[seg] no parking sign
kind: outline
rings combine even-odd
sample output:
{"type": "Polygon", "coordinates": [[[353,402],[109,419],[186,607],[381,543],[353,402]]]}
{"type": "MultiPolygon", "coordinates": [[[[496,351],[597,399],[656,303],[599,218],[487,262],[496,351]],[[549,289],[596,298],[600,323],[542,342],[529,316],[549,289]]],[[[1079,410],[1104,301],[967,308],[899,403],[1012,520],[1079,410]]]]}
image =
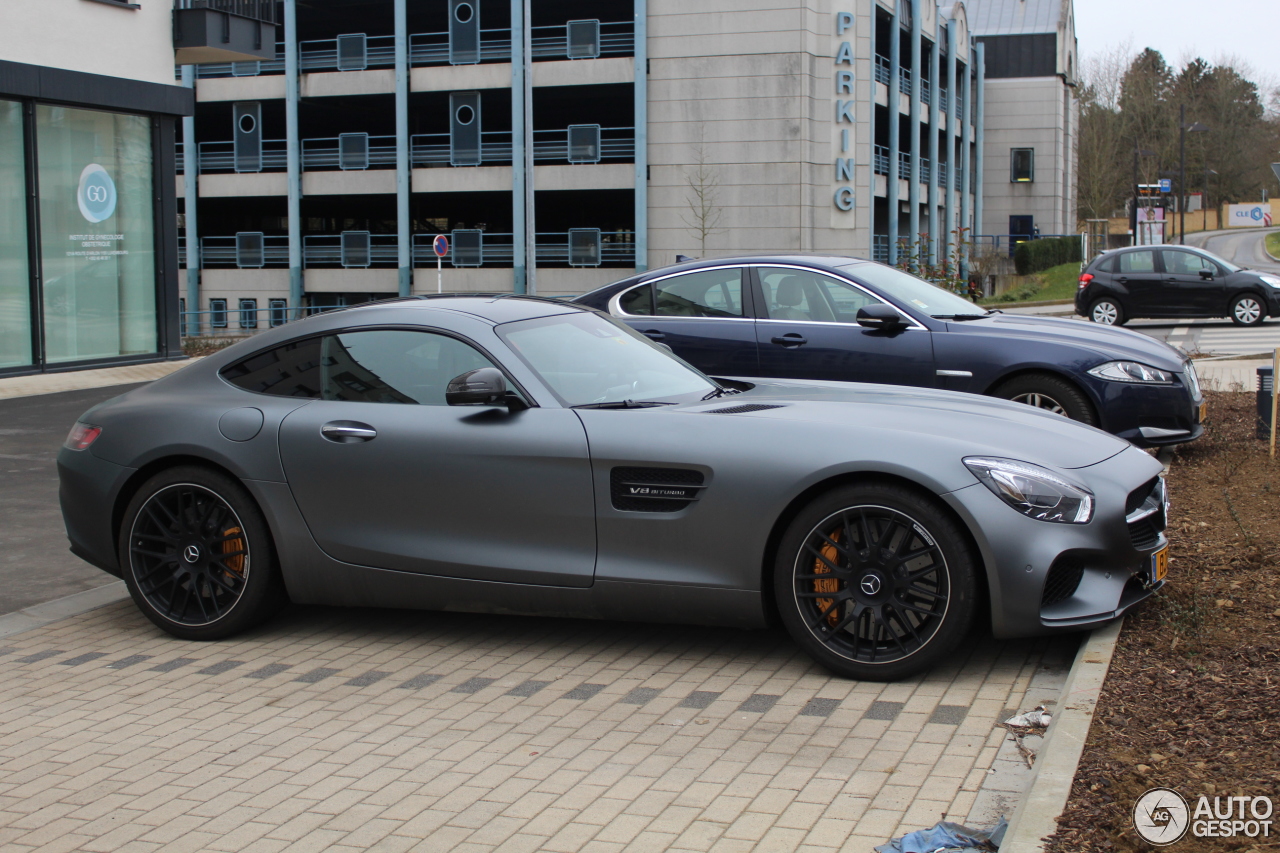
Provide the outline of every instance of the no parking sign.
{"type": "Polygon", "coordinates": [[[441,234],[435,237],[433,241],[433,249],[437,257],[437,267],[438,271],[437,284],[437,292],[442,293],[442,258],[449,252],[449,244],[448,239],[445,235],[441,234]]]}

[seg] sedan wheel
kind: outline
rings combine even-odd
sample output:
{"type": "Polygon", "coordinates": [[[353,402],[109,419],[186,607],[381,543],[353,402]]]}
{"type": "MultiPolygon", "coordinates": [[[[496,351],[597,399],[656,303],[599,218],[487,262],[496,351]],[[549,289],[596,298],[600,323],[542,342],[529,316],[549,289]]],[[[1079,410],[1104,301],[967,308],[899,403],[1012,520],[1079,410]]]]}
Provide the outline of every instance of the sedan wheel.
{"type": "Polygon", "coordinates": [[[894,484],[868,484],[838,489],[809,505],[793,522],[782,540],[775,570],[775,592],[782,620],[795,640],[819,663],[839,674],[858,679],[893,680],[927,669],[955,648],[972,623],[975,596],[974,563],[961,531],[930,499],[894,484]]]}
{"type": "Polygon", "coordinates": [[[1264,309],[1260,300],[1255,296],[1246,294],[1236,298],[1231,305],[1230,314],[1232,320],[1235,324],[1245,326],[1252,326],[1260,324],[1265,316],[1264,309]]]}
{"type": "Polygon", "coordinates": [[[1126,319],[1122,310],[1118,303],[1111,299],[1105,298],[1095,302],[1090,311],[1090,320],[1095,323],[1103,325],[1123,325],[1126,319]]]}
{"type": "Polygon", "coordinates": [[[1033,406],[1090,425],[1097,425],[1098,422],[1089,399],[1075,386],[1063,379],[1049,374],[1026,374],[1008,381],[990,392],[993,396],[1033,406]]]}
{"type": "Polygon", "coordinates": [[[148,481],[133,498],[126,513],[119,555],[129,590],[137,605],[155,624],[172,634],[187,639],[214,639],[227,636],[255,624],[275,609],[283,597],[265,520],[243,487],[223,475],[202,468],[186,467],[165,471],[148,481]]]}

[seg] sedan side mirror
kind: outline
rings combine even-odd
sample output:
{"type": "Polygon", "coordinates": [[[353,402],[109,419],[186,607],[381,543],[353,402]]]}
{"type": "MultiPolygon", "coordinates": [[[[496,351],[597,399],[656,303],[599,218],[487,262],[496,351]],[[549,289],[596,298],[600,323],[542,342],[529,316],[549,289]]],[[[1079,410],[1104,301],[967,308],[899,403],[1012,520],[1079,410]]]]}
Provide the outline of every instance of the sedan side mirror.
{"type": "Polygon", "coordinates": [[[1206,280],[1210,280],[1214,278],[1214,272],[1210,269],[1203,268],[1199,270],[1199,274],[1201,278],[1206,280]]]}
{"type": "Polygon", "coordinates": [[[482,406],[503,404],[507,395],[507,388],[504,376],[500,370],[492,367],[487,367],[469,371],[455,377],[448,383],[445,396],[447,404],[451,406],[468,405],[482,406]]]}
{"type": "Polygon", "coordinates": [[[866,328],[890,331],[900,328],[906,325],[902,317],[895,308],[886,304],[875,304],[861,307],[856,313],[856,323],[866,328]]]}

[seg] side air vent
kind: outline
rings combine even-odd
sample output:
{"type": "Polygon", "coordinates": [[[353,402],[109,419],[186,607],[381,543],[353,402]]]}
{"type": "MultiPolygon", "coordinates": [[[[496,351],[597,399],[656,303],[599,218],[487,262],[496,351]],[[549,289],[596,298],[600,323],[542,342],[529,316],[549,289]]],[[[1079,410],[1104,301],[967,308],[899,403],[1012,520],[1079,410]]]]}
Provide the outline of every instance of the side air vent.
{"type": "Polygon", "coordinates": [[[613,507],[619,511],[642,512],[674,512],[684,509],[697,500],[704,485],[704,478],[701,472],[687,469],[640,467],[617,467],[611,470],[611,498],[613,507]]]}
{"type": "Polygon", "coordinates": [[[1042,594],[1042,606],[1048,606],[1064,600],[1075,594],[1083,577],[1085,565],[1080,558],[1070,555],[1064,555],[1055,560],[1048,572],[1042,594]]]}
{"type": "Polygon", "coordinates": [[[730,414],[739,414],[781,408],[784,406],[777,404],[741,404],[735,406],[719,409],[711,410],[707,413],[730,414]]]}

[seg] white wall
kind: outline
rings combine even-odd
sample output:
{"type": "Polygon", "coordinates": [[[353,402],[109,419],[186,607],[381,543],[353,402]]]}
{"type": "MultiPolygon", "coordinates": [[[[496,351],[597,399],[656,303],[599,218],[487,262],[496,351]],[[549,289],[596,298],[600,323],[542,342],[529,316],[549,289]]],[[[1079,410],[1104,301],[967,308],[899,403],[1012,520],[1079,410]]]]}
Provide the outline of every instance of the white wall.
{"type": "Polygon", "coordinates": [[[0,58],[16,62],[170,85],[175,83],[171,4],[162,0],[142,0],[140,8],[136,10],[85,0],[0,0],[0,58]]]}

